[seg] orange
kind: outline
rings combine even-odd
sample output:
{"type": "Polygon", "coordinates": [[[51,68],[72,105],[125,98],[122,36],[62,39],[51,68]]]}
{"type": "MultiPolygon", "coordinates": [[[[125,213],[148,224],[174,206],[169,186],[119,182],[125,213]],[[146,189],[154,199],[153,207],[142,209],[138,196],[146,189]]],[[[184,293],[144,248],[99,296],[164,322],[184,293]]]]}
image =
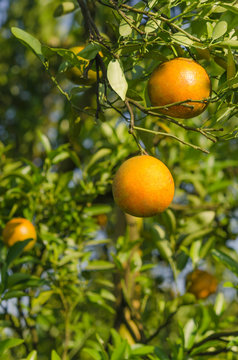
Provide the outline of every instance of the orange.
{"type": "Polygon", "coordinates": [[[14,218],[8,222],[5,227],[3,231],[3,240],[5,244],[9,247],[13,246],[16,242],[21,241],[23,241],[31,238],[32,240],[25,246],[24,251],[30,250],[34,245],[36,241],[37,237],[35,229],[32,223],[28,220],[24,218],[14,218]]]}
{"type": "Polygon", "coordinates": [[[204,299],[208,297],[210,295],[216,292],[217,288],[217,279],[212,275],[207,272],[202,270],[197,269],[192,272],[188,274],[186,279],[187,291],[195,295],[197,299],[204,299]]]}
{"type": "Polygon", "coordinates": [[[148,217],[164,211],[172,201],[174,193],[174,183],[173,178],[169,170],[164,163],[154,157],[147,155],[133,157],[125,161],[118,170],[114,178],[112,188],[114,199],[117,204],[122,210],[131,215],[138,217],[148,217]]]}
{"type": "MultiPolygon", "coordinates": [[[[205,69],[195,61],[187,58],[178,57],[172,60],[161,63],[153,72],[148,83],[148,91],[151,104],[156,107],[183,101],[188,100],[192,100],[201,101],[210,97],[211,91],[211,83],[208,75],[205,69]]],[[[183,105],[175,105],[158,111],[163,114],[177,118],[191,118],[200,114],[205,110],[207,103],[188,102],[183,105]]]]}
{"type": "Polygon", "coordinates": [[[106,226],[107,222],[107,215],[105,214],[99,214],[98,216],[97,214],[96,221],[97,219],[97,224],[102,228],[104,228],[106,226]]]}
{"type": "MultiPolygon", "coordinates": [[[[82,57],[78,55],[77,54],[84,49],[84,46],[76,46],[69,49],[77,56],[77,58],[81,61],[82,61],[86,64],[79,67],[75,66],[69,70],[68,69],[67,75],[70,80],[77,84],[91,85],[97,81],[97,72],[93,70],[90,69],[87,74],[87,77],[84,77],[84,69],[88,66],[89,62],[89,60],[82,57]]],[[[102,54],[100,51],[100,55],[102,56],[102,54]]],[[[99,74],[100,74],[101,77],[101,71],[99,74]]]]}

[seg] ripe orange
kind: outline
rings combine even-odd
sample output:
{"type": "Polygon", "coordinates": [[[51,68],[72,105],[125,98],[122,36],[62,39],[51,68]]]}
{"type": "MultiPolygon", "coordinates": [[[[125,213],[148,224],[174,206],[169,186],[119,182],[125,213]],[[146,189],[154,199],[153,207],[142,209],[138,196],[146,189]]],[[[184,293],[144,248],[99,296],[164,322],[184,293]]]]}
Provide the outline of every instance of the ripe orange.
{"type": "Polygon", "coordinates": [[[197,269],[192,272],[188,274],[186,279],[187,291],[195,295],[197,299],[204,299],[208,297],[210,295],[216,292],[217,288],[217,279],[212,275],[207,272],[202,270],[197,269]]]}
{"type": "MultiPolygon", "coordinates": [[[[211,83],[208,75],[205,69],[195,61],[190,59],[178,57],[172,60],[161,63],[153,72],[148,83],[148,90],[150,101],[153,106],[162,106],[173,103],[188,100],[192,100],[201,101],[210,97],[211,91],[211,83]]],[[[178,118],[192,118],[202,113],[208,104],[204,103],[189,102],[184,104],[171,106],[166,109],[157,110],[166,115],[178,118]],[[188,105],[193,107],[193,108],[186,106],[188,105]]]]}
{"type": "Polygon", "coordinates": [[[164,163],[154,157],[146,155],[132,157],[125,161],[118,170],[114,178],[112,188],[114,199],[118,206],[128,214],[138,217],[148,217],[164,211],[172,201],[174,193],[174,183],[173,178],[169,170],[164,163]]]}
{"type": "MultiPolygon", "coordinates": [[[[84,77],[83,75],[85,67],[89,64],[89,60],[82,57],[78,55],[77,54],[84,49],[84,46],[76,46],[69,49],[76,55],[77,55],[77,58],[85,63],[85,65],[81,65],[79,69],[77,66],[75,66],[67,71],[67,75],[70,80],[77,84],[87,85],[91,85],[97,81],[97,74],[95,70],[90,69],[87,74],[87,77],[84,77]]],[[[102,56],[102,53],[99,54],[102,56]]],[[[99,74],[100,74],[101,77],[101,71],[99,74]]]]}
{"type": "Polygon", "coordinates": [[[24,218],[14,218],[8,222],[5,227],[3,231],[3,240],[5,244],[9,247],[13,246],[16,242],[21,241],[32,238],[32,240],[25,246],[24,251],[30,250],[34,245],[36,241],[37,237],[35,229],[32,223],[28,220],[24,218]]]}

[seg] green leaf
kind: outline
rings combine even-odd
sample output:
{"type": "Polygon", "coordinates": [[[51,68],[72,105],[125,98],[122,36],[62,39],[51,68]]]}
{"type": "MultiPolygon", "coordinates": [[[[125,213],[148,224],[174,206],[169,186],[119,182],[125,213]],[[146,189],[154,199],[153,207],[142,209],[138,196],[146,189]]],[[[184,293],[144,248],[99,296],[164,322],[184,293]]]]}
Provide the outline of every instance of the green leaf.
{"type": "Polygon", "coordinates": [[[132,31],[132,29],[130,25],[123,19],[122,19],[120,23],[119,30],[120,35],[124,37],[131,35],[132,31]]]}
{"type": "Polygon", "coordinates": [[[10,288],[17,284],[18,284],[27,280],[31,277],[30,274],[22,273],[14,273],[14,274],[8,277],[7,286],[10,288]]]}
{"type": "Polygon", "coordinates": [[[102,359],[100,353],[96,350],[88,348],[83,348],[83,352],[85,352],[91,356],[93,360],[100,360],[102,359]]]}
{"type": "Polygon", "coordinates": [[[128,89],[127,93],[127,97],[132,99],[136,101],[143,101],[143,99],[138,93],[138,92],[132,89],[128,89]]]}
{"type": "Polygon", "coordinates": [[[14,338],[10,338],[12,339],[1,340],[0,343],[0,356],[4,354],[5,351],[11,348],[19,345],[23,343],[24,341],[25,340],[14,338]]]}
{"type": "Polygon", "coordinates": [[[16,27],[12,27],[11,30],[13,35],[21,41],[26,46],[32,50],[38,57],[41,60],[42,64],[45,60],[45,58],[42,52],[42,47],[40,41],[34,37],[32,35],[21,29],[16,27]]]}
{"type": "Polygon", "coordinates": [[[33,239],[31,238],[32,239],[27,239],[23,241],[20,241],[14,244],[8,251],[6,259],[7,266],[9,266],[12,261],[20,255],[26,245],[33,239]]]}
{"type": "Polygon", "coordinates": [[[126,95],[128,87],[128,86],[122,67],[118,60],[114,59],[115,60],[111,60],[108,66],[107,73],[108,80],[112,88],[120,97],[124,102],[126,95]]]}
{"type": "Polygon", "coordinates": [[[105,299],[110,301],[115,302],[116,300],[115,296],[112,294],[113,293],[105,289],[102,289],[100,293],[101,296],[105,299]]]}
{"type": "Polygon", "coordinates": [[[95,58],[98,53],[100,52],[101,48],[101,46],[97,44],[93,43],[90,43],[83,49],[77,54],[85,59],[91,60],[95,58]]]}
{"type": "Polygon", "coordinates": [[[202,240],[200,239],[195,241],[194,241],[191,246],[190,248],[190,252],[189,254],[191,258],[194,265],[195,265],[199,262],[200,258],[200,257],[199,253],[202,246],[202,240]]]}
{"type": "Polygon", "coordinates": [[[49,141],[48,137],[39,131],[37,132],[39,133],[37,133],[40,140],[47,154],[52,150],[51,147],[50,141],[49,141]]]}
{"type": "Polygon", "coordinates": [[[111,314],[115,314],[115,310],[105,302],[105,301],[102,297],[102,296],[94,292],[89,291],[87,292],[87,296],[89,300],[89,301],[105,309],[111,313],[111,314]]]}
{"type": "Polygon", "coordinates": [[[85,268],[85,270],[91,271],[98,270],[105,270],[112,269],[116,266],[114,264],[106,261],[100,260],[93,260],[95,261],[91,261],[85,268]]]}
{"type": "Polygon", "coordinates": [[[85,173],[88,172],[88,171],[92,165],[93,165],[99,160],[111,154],[112,150],[108,148],[103,148],[99,150],[92,156],[91,156],[90,160],[86,166],[85,165],[84,171],[85,173]]]}
{"type": "Polygon", "coordinates": [[[184,335],[185,347],[190,349],[194,342],[197,330],[197,328],[194,319],[191,319],[185,324],[184,329],[184,335]]]}
{"type": "Polygon", "coordinates": [[[2,292],[6,289],[7,285],[8,275],[7,269],[8,267],[6,263],[5,262],[2,264],[1,273],[1,282],[0,284],[1,288],[1,292],[2,292]]]}
{"type": "Polygon", "coordinates": [[[57,354],[55,350],[52,350],[51,355],[51,360],[61,360],[61,359],[58,354],[57,354]]]}
{"type": "MultiPolygon", "coordinates": [[[[204,352],[208,349],[210,348],[214,348],[217,349],[221,344],[219,340],[210,340],[212,341],[208,341],[201,345],[202,346],[196,347],[193,351],[192,349],[191,355],[194,355],[199,354],[204,352]]],[[[209,354],[209,351],[206,352],[209,354]]]]}
{"type": "Polygon", "coordinates": [[[138,344],[136,344],[132,346],[131,355],[136,356],[141,356],[150,354],[154,352],[154,346],[144,345],[138,344]]]}
{"type": "Polygon", "coordinates": [[[227,80],[228,80],[234,77],[236,73],[236,65],[234,60],[233,55],[231,51],[230,47],[228,47],[228,51],[227,66],[227,80]]]}
{"type": "Polygon", "coordinates": [[[70,157],[69,152],[67,151],[63,151],[53,157],[52,162],[52,164],[57,164],[70,157]]]}
{"type": "Polygon", "coordinates": [[[37,360],[37,354],[36,350],[33,350],[27,357],[25,360],[37,360]]]}
{"type": "Polygon", "coordinates": [[[74,2],[66,1],[65,1],[57,7],[54,13],[54,17],[60,17],[60,16],[68,14],[74,11],[77,7],[75,3],[74,2]]]}
{"type": "Polygon", "coordinates": [[[118,332],[113,328],[110,329],[110,330],[114,346],[117,348],[121,343],[122,341],[122,339],[118,332]]]}
{"type": "Polygon", "coordinates": [[[217,316],[220,316],[226,307],[226,303],[225,298],[223,293],[219,293],[216,298],[215,304],[214,305],[214,309],[217,316]]]}
{"type": "Polygon", "coordinates": [[[9,290],[11,291],[6,292],[2,298],[2,300],[7,300],[13,298],[19,298],[27,295],[26,294],[26,293],[22,291],[16,290],[11,290],[13,291],[9,290]]]}
{"type": "Polygon", "coordinates": [[[232,48],[238,49],[238,40],[226,40],[215,44],[212,44],[212,46],[213,46],[226,47],[230,46],[232,48]]]}
{"type": "Polygon", "coordinates": [[[127,341],[125,340],[121,342],[120,345],[119,345],[113,350],[110,360],[124,360],[125,358],[125,353],[127,346],[127,341]]]}
{"type": "Polygon", "coordinates": [[[225,21],[219,21],[215,26],[212,33],[212,39],[215,40],[220,37],[224,35],[226,33],[227,29],[227,22],[225,21]]]}
{"type": "Polygon", "coordinates": [[[223,252],[219,250],[213,249],[211,253],[216,260],[222,263],[229,268],[232,272],[238,276],[238,262],[237,262],[228,255],[223,252]]]}
{"type": "Polygon", "coordinates": [[[96,333],[96,338],[98,342],[99,346],[100,345],[102,356],[102,360],[109,360],[109,358],[104,348],[105,346],[105,344],[103,340],[99,335],[100,334],[96,333]]]}
{"type": "Polygon", "coordinates": [[[152,19],[150,20],[146,23],[145,30],[146,34],[153,32],[157,30],[161,23],[161,21],[156,19],[152,19]]]}
{"type": "Polygon", "coordinates": [[[83,211],[90,216],[94,216],[102,214],[107,214],[111,212],[112,210],[112,206],[107,204],[96,204],[84,209],[86,210],[83,211]]]}
{"type": "Polygon", "coordinates": [[[32,299],[32,307],[34,311],[34,308],[39,307],[39,308],[45,304],[50,298],[54,293],[54,291],[53,290],[50,290],[46,291],[40,292],[39,296],[32,299]]]}
{"type": "Polygon", "coordinates": [[[169,358],[165,352],[160,348],[159,347],[155,347],[154,350],[155,355],[158,357],[158,360],[169,360],[169,358]]]}
{"type": "Polygon", "coordinates": [[[182,241],[182,245],[186,247],[190,245],[195,239],[198,239],[203,237],[213,231],[213,228],[209,228],[207,229],[203,229],[194,233],[192,233],[186,236],[182,241]]]}
{"type": "Polygon", "coordinates": [[[148,6],[151,10],[158,2],[159,4],[159,0],[149,0],[148,2],[148,6]]]}
{"type": "Polygon", "coordinates": [[[176,33],[171,36],[174,41],[175,42],[179,44],[180,45],[190,46],[193,45],[193,40],[189,39],[186,35],[180,32],[178,32],[176,33]]]}
{"type": "Polygon", "coordinates": [[[238,14],[238,8],[237,4],[234,6],[226,4],[222,4],[223,7],[232,12],[236,14],[237,16],[238,14]]]}

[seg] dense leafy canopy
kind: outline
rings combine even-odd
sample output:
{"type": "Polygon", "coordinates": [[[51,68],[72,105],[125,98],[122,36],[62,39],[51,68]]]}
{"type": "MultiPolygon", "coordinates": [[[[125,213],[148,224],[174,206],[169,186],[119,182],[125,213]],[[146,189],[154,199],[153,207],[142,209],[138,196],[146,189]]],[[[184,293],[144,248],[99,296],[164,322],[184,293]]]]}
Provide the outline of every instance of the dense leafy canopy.
{"type": "Polygon", "coordinates": [[[29,239],[8,249],[0,242],[1,285],[0,322],[0,359],[43,360],[125,360],[236,359],[238,351],[237,290],[238,264],[237,245],[238,223],[238,196],[237,87],[238,9],[236,1],[188,0],[157,1],[85,0],[54,1],[6,0],[1,3],[0,24],[0,87],[0,231],[12,217],[25,217],[34,223],[38,235],[37,245],[29,252],[22,252],[29,239]],[[119,165],[129,157],[146,152],[160,159],[167,165],[174,177],[176,189],[173,203],[164,213],[147,219],[134,218],[122,213],[114,203],[111,190],[112,179],[119,165]],[[197,117],[185,120],[159,115],[149,102],[147,91],[148,78],[159,63],[178,56],[196,59],[207,71],[212,81],[213,91],[206,111],[197,117]],[[197,300],[194,295],[186,292],[185,275],[196,267],[214,274],[219,284],[217,293],[205,300],[197,300]],[[74,84],[68,77],[68,71],[76,66],[82,69],[85,79],[90,68],[98,74],[95,84],[88,86],[74,84]],[[88,61],[81,61],[69,48],[81,45],[86,46],[79,54],[88,61]]]}

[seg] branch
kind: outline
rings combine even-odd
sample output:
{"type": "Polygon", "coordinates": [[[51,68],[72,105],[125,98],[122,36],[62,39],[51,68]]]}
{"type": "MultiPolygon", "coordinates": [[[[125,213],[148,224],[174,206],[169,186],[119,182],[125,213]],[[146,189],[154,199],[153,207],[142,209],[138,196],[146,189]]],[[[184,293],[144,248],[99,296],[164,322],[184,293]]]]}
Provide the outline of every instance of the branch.
{"type": "Polygon", "coordinates": [[[134,126],[134,114],[132,110],[128,100],[126,98],[125,103],[126,105],[130,114],[130,123],[129,132],[134,138],[141,153],[142,154],[144,154],[148,155],[146,151],[144,150],[140,144],[134,131],[135,127],[134,126]]]}
{"type": "Polygon", "coordinates": [[[172,134],[170,134],[162,132],[155,131],[143,128],[138,127],[134,127],[134,129],[141,131],[142,131],[154,134],[155,135],[160,135],[172,138],[183,144],[191,147],[195,149],[195,150],[199,150],[207,154],[209,154],[209,151],[193,144],[187,142],[183,140],[172,134]]]}
{"type": "Polygon", "coordinates": [[[210,210],[216,210],[222,205],[220,204],[202,204],[194,206],[189,205],[177,204],[175,203],[173,204],[174,203],[170,204],[170,208],[176,211],[193,211],[210,210]]]}
{"type": "Polygon", "coordinates": [[[233,352],[231,353],[237,354],[237,352],[235,352],[231,349],[227,348],[229,349],[226,348],[222,348],[217,350],[211,351],[203,352],[192,355],[195,356],[207,356],[216,355],[222,353],[233,352]]]}
{"type": "Polygon", "coordinates": [[[88,7],[85,3],[84,0],[78,0],[79,7],[80,7],[85,21],[85,25],[90,35],[88,36],[92,39],[97,39],[101,41],[102,39],[99,31],[91,16],[89,9],[88,11],[88,7]]]}
{"type": "MultiPolygon", "coordinates": [[[[217,142],[215,141],[217,140],[211,137],[207,134],[205,129],[191,127],[191,126],[184,125],[183,123],[177,120],[171,118],[165,115],[162,115],[156,112],[149,110],[154,108],[145,108],[140,104],[136,101],[132,99],[128,98],[127,98],[129,102],[139,109],[140,110],[147,114],[158,117],[160,117],[165,120],[175,124],[176,125],[186,130],[200,133],[208,139],[213,142],[217,142]]],[[[170,104],[167,105],[160,108],[165,108],[179,103],[173,103],[172,105],[170,104]]],[[[212,129],[207,129],[210,131],[218,131],[218,130],[212,129]]],[[[223,129],[218,129],[220,130],[219,131],[223,131],[223,129]]]]}
{"type": "Polygon", "coordinates": [[[171,20],[164,17],[165,16],[158,15],[152,12],[143,10],[137,9],[131,6],[125,4],[121,4],[121,7],[126,9],[130,11],[138,13],[143,14],[150,17],[156,17],[156,19],[158,19],[166,23],[170,24],[170,26],[171,26],[178,31],[183,33],[184,34],[190,39],[197,42],[201,43],[201,40],[198,38],[190,34],[177,25],[171,22],[171,20]]]}
{"type": "Polygon", "coordinates": [[[151,335],[146,339],[145,343],[148,343],[158,335],[160,331],[168,325],[176,313],[177,313],[178,309],[177,310],[171,313],[163,324],[159,326],[157,330],[151,335]]]}
{"type": "Polygon", "coordinates": [[[145,32],[141,30],[133,24],[131,19],[126,16],[124,12],[117,7],[113,0],[110,0],[110,3],[114,9],[118,12],[128,25],[136,31],[141,35],[146,35],[146,33],[145,32]]]}
{"type": "Polygon", "coordinates": [[[233,336],[238,336],[238,331],[233,331],[229,332],[220,332],[212,334],[206,338],[195,344],[193,346],[189,351],[189,353],[195,348],[200,346],[207,342],[211,341],[212,340],[219,340],[224,337],[233,336]]]}

